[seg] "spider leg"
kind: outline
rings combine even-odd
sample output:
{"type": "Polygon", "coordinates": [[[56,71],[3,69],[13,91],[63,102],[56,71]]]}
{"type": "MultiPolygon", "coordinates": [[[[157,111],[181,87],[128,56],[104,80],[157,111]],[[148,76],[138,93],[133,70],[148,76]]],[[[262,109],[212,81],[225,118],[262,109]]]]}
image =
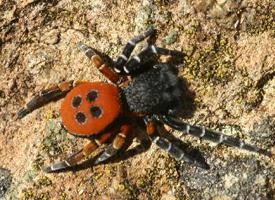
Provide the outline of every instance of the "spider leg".
{"type": "Polygon", "coordinates": [[[137,55],[133,57],[127,62],[123,68],[124,72],[128,74],[130,74],[134,73],[142,68],[144,65],[145,64],[152,59],[152,57],[160,55],[170,55],[175,58],[182,58],[186,55],[185,54],[179,51],[175,50],[171,50],[163,48],[156,47],[155,45],[151,45],[142,51],[137,55]]]}
{"type": "Polygon", "coordinates": [[[107,62],[102,59],[95,50],[87,46],[81,42],[78,44],[78,48],[83,52],[84,52],[87,57],[92,60],[92,61],[98,70],[111,81],[111,82],[116,83],[120,80],[119,75],[112,70],[112,66],[108,65],[107,62]]]}
{"type": "Polygon", "coordinates": [[[62,98],[71,90],[75,87],[84,82],[78,81],[70,81],[68,82],[64,82],[60,84],[53,86],[47,89],[41,91],[37,94],[22,108],[18,111],[17,115],[17,119],[21,119],[28,114],[32,112],[32,111],[41,107],[52,101],[56,101],[62,98]]]}
{"type": "Polygon", "coordinates": [[[98,164],[105,161],[111,157],[117,154],[120,149],[124,146],[126,139],[127,136],[131,130],[131,126],[129,124],[125,124],[121,126],[120,131],[116,136],[113,141],[112,144],[108,145],[103,153],[95,160],[95,164],[98,164]]]}
{"type": "Polygon", "coordinates": [[[43,170],[44,172],[49,173],[53,172],[67,169],[77,165],[77,163],[89,155],[97,149],[100,145],[108,140],[112,134],[112,132],[108,132],[104,134],[97,140],[98,139],[91,139],[89,143],[81,150],[69,156],[69,157],[62,161],[56,163],[49,166],[44,167],[43,170]]]}
{"type": "Polygon", "coordinates": [[[152,121],[147,121],[145,120],[146,125],[146,129],[148,134],[153,142],[160,148],[166,151],[174,158],[179,161],[184,161],[188,163],[192,164],[198,167],[205,169],[209,169],[209,165],[205,162],[201,160],[198,160],[194,157],[186,152],[175,144],[170,141],[159,134],[160,131],[159,126],[155,125],[152,121]]]}
{"type": "Polygon", "coordinates": [[[123,66],[125,65],[129,58],[136,45],[137,44],[142,41],[146,38],[155,34],[155,29],[152,27],[150,27],[147,31],[142,34],[139,35],[131,39],[126,45],[123,50],[122,54],[120,55],[119,56],[115,64],[114,70],[118,73],[124,72],[123,71],[123,66]]]}
{"type": "Polygon", "coordinates": [[[203,127],[193,126],[183,122],[177,120],[172,117],[163,115],[161,117],[160,115],[155,117],[158,121],[160,121],[177,130],[185,132],[188,134],[207,140],[217,143],[222,144],[226,144],[230,146],[236,147],[253,152],[258,152],[256,153],[262,154],[266,156],[271,157],[272,155],[270,151],[266,150],[250,144],[248,144],[238,138],[237,138],[219,133],[211,130],[206,129],[203,127]]]}

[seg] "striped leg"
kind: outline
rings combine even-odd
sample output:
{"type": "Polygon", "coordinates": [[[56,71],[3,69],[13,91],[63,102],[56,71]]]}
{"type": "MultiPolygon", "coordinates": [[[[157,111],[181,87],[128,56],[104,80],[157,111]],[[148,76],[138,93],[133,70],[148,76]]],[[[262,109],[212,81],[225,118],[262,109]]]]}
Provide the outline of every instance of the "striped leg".
{"type": "Polygon", "coordinates": [[[104,134],[98,139],[92,140],[91,140],[83,149],[76,153],[70,156],[63,161],[53,164],[49,166],[44,167],[43,170],[44,172],[49,173],[53,172],[67,169],[77,165],[77,163],[89,155],[96,150],[99,146],[100,145],[108,140],[112,134],[113,133],[109,132],[104,134]]]}
{"type": "Polygon", "coordinates": [[[121,55],[120,54],[115,64],[115,68],[114,69],[117,73],[121,73],[123,70],[123,66],[125,65],[129,58],[137,43],[141,42],[141,41],[150,36],[154,35],[155,31],[156,30],[152,27],[150,27],[146,32],[133,38],[128,42],[124,48],[124,49],[121,55]]]}
{"type": "Polygon", "coordinates": [[[209,169],[209,165],[205,162],[201,160],[197,160],[197,159],[180,148],[167,139],[159,136],[156,136],[152,138],[154,143],[159,147],[164,150],[168,152],[172,157],[179,161],[184,161],[188,163],[192,164],[198,167],[205,169],[209,169]]]}
{"type": "Polygon", "coordinates": [[[94,49],[90,48],[81,42],[78,44],[78,48],[83,52],[84,52],[87,57],[92,60],[92,61],[99,71],[111,81],[111,82],[116,83],[119,81],[119,75],[112,70],[111,66],[110,66],[107,64],[105,62],[98,54],[94,49]]]}
{"type": "Polygon", "coordinates": [[[153,45],[150,45],[145,49],[135,56],[128,61],[123,68],[124,72],[128,74],[134,73],[139,70],[142,67],[155,56],[162,55],[170,55],[175,58],[183,58],[185,54],[179,51],[173,50],[169,50],[164,48],[160,48],[153,45]]]}
{"type": "Polygon", "coordinates": [[[238,148],[247,150],[252,152],[256,152],[264,155],[270,157],[272,156],[271,152],[269,151],[250,144],[247,144],[243,141],[238,138],[237,138],[219,133],[211,130],[205,129],[204,127],[192,126],[186,123],[182,122],[179,121],[171,117],[162,115],[164,116],[157,116],[156,118],[157,120],[162,122],[177,130],[185,132],[188,134],[207,140],[212,141],[218,143],[226,144],[230,146],[238,147],[238,148]]]}
{"type": "Polygon", "coordinates": [[[184,161],[188,163],[192,164],[198,167],[205,169],[209,169],[209,165],[204,161],[203,160],[199,160],[186,152],[175,144],[170,141],[166,138],[163,137],[158,134],[161,130],[159,129],[160,127],[154,125],[152,121],[146,122],[145,120],[146,125],[146,129],[148,134],[151,138],[154,143],[160,148],[166,151],[174,158],[179,161],[184,161]]]}
{"type": "Polygon", "coordinates": [[[108,145],[103,153],[95,160],[95,164],[98,164],[105,161],[111,157],[117,154],[120,149],[124,146],[126,139],[127,135],[130,133],[131,129],[130,125],[128,124],[126,124],[121,126],[120,131],[116,136],[113,141],[112,144],[108,145]]]}
{"type": "Polygon", "coordinates": [[[79,81],[70,81],[68,82],[64,82],[58,85],[53,86],[47,89],[41,91],[36,95],[26,104],[24,108],[20,109],[17,114],[17,119],[21,119],[22,118],[33,111],[34,110],[39,108],[43,106],[52,101],[54,101],[58,100],[62,98],[71,90],[79,84],[83,83],[79,81]]]}

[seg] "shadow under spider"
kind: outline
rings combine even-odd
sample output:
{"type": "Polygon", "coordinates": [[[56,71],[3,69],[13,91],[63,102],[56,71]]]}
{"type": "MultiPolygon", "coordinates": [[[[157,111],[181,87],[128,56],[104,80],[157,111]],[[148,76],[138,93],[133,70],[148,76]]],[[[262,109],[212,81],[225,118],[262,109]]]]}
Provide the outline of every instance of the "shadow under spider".
{"type": "MultiPolygon", "coordinates": [[[[126,145],[113,157],[105,161],[98,164],[95,164],[96,159],[104,152],[104,149],[95,156],[77,165],[67,169],[53,172],[51,173],[66,172],[70,171],[75,172],[83,170],[94,167],[94,166],[120,162],[139,155],[145,152],[151,147],[152,143],[152,142],[149,137],[145,131],[145,130],[146,129],[142,130],[142,127],[138,127],[139,130],[134,134],[128,138],[127,137],[126,145]],[[139,140],[139,144],[136,146],[130,149],[128,149],[131,145],[133,142],[134,138],[136,138],[139,140]]],[[[172,134],[167,133],[165,134],[159,134],[163,137],[168,139],[175,144],[190,156],[192,156],[197,162],[204,163],[207,165],[206,161],[201,152],[197,149],[191,148],[191,145],[186,143],[181,140],[177,138],[172,134]]]]}

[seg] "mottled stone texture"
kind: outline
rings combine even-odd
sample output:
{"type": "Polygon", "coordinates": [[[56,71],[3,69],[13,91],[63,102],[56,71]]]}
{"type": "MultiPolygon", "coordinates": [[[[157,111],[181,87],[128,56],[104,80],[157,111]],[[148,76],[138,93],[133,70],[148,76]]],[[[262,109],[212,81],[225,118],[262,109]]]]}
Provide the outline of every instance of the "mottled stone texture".
{"type": "MultiPolygon", "coordinates": [[[[193,149],[204,157],[210,166],[210,170],[206,171],[174,160],[153,145],[146,151],[135,155],[127,154],[108,164],[96,166],[89,166],[78,171],[53,174],[45,174],[40,167],[63,158],[81,148],[87,141],[76,138],[66,133],[60,122],[59,106],[60,102],[53,103],[30,114],[21,120],[15,120],[15,113],[38,91],[53,84],[66,80],[78,80],[107,81],[75,46],[81,41],[115,59],[129,39],[145,30],[152,23],[158,30],[156,45],[161,47],[178,50],[187,53],[178,67],[179,77],[185,81],[191,98],[182,101],[184,120],[238,137],[264,148],[274,148],[275,119],[275,46],[274,31],[275,5],[274,0],[221,0],[217,1],[165,0],[146,0],[134,1],[112,0],[0,0],[0,153],[0,166],[11,171],[12,177],[11,185],[4,195],[5,199],[168,199],[274,199],[275,192],[275,160],[237,149],[198,140],[190,136],[182,135],[178,132],[170,132],[183,141],[182,148],[193,149]]],[[[145,42],[136,47],[136,52],[147,46],[145,42]]],[[[134,139],[131,149],[140,141],[134,139]]],[[[141,131],[135,130],[137,135],[141,131]]]]}

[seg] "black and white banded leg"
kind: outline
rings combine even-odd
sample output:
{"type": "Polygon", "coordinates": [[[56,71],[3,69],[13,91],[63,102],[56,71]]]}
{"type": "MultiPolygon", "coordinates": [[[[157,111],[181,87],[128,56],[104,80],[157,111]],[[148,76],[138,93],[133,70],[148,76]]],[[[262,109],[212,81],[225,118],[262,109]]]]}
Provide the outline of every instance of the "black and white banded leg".
{"type": "Polygon", "coordinates": [[[155,136],[155,134],[152,138],[153,142],[160,148],[166,151],[174,158],[179,161],[184,161],[188,163],[192,164],[198,167],[205,169],[209,169],[209,165],[203,160],[199,160],[195,157],[190,154],[186,152],[175,144],[170,141],[166,138],[159,136],[155,136]]]}
{"type": "Polygon", "coordinates": [[[100,144],[106,140],[106,137],[103,137],[98,140],[92,140],[82,149],[76,153],[73,154],[66,158],[66,159],[56,163],[50,165],[45,167],[43,167],[43,171],[49,173],[64,170],[68,169],[75,166],[83,159],[89,155],[97,149],[100,144]]]}
{"type": "Polygon", "coordinates": [[[156,57],[160,55],[169,55],[175,58],[182,58],[186,55],[185,54],[179,51],[175,50],[171,50],[163,48],[157,47],[155,45],[151,45],[149,46],[138,54],[139,55],[134,56],[124,65],[123,70],[126,74],[129,74],[134,73],[139,70],[149,61],[151,61],[152,57],[156,57]]]}
{"type": "Polygon", "coordinates": [[[124,48],[124,49],[121,55],[119,55],[114,67],[115,72],[119,73],[123,72],[123,66],[125,65],[129,58],[132,52],[137,44],[142,41],[146,38],[150,36],[154,35],[155,31],[154,27],[150,27],[147,31],[142,34],[139,35],[133,38],[128,42],[124,48]]]}
{"type": "Polygon", "coordinates": [[[215,143],[224,144],[253,152],[255,152],[270,157],[272,156],[271,152],[269,151],[250,144],[248,144],[238,138],[237,138],[219,133],[211,130],[206,129],[203,127],[193,126],[183,122],[177,120],[172,117],[163,115],[157,115],[159,116],[155,116],[155,119],[177,130],[182,131],[188,134],[207,140],[215,142],[215,143]]]}
{"type": "Polygon", "coordinates": [[[97,52],[94,51],[96,50],[89,47],[82,42],[79,42],[77,45],[77,46],[80,50],[81,51],[90,59],[93,57],[91,56],[97,55],[97,52]]]}
{"type": "Polygon", "coordinates": [[[120,127],[120,131],[115,137],[112,143],[113,144],[109,144],[103,153],[95,160],[95,164],[98,164],[103,162],[114,156],[124,147],[126,140],[128,134],[130,133],[131,127],[129,124],[125,124],[120,127]]]}
{"type": "MultiPolygon", "coordinates": [[[[94,164],[96,165],[100,163],[104,162],[114,156],[119,152],[122,147],[122,145],[120,146],[115,143],[117,142],[113,142],[113,143],[108,145],[99,157],[95,160],[94,164]]],[[[126,136],[122,134],[118,134],[116,137],[116,139],[114,141],[119,138],[121,140],[123,140],[123,145],[124,143],[124,139],[125,141],[126,136]]]]}
{"type": "Polygon", "coordinates": [[[153,120],[152,116],[148,116],[146,117],[145,117],[144,121],[146,125],[146,131],[148,135],[152,142],[153,142],[160,148],[166,151],[174,158],[179,161],[184,161],[191,164],[204,169],[209,169],[209,166],[204,160],[198,159],[192,155],[186,152],[175,144],[170,141],[166,138],[165,138],[159,133],[167,134],[162,124],[158,124],[154,123],[154,118],[153,120]]]}
{"type": "Polygon", "coordinates": [[[17,119],[21,119],[33,111],[49,103],[49,102],[56,101],[62,98],[71,90],[76,86],[79,84],[81,84],[81,81],[67,81],[69,82],[64,82],[46,89],[42,90],[35,95],[23,108],[18,111],[17,115],[17,119]]]}

